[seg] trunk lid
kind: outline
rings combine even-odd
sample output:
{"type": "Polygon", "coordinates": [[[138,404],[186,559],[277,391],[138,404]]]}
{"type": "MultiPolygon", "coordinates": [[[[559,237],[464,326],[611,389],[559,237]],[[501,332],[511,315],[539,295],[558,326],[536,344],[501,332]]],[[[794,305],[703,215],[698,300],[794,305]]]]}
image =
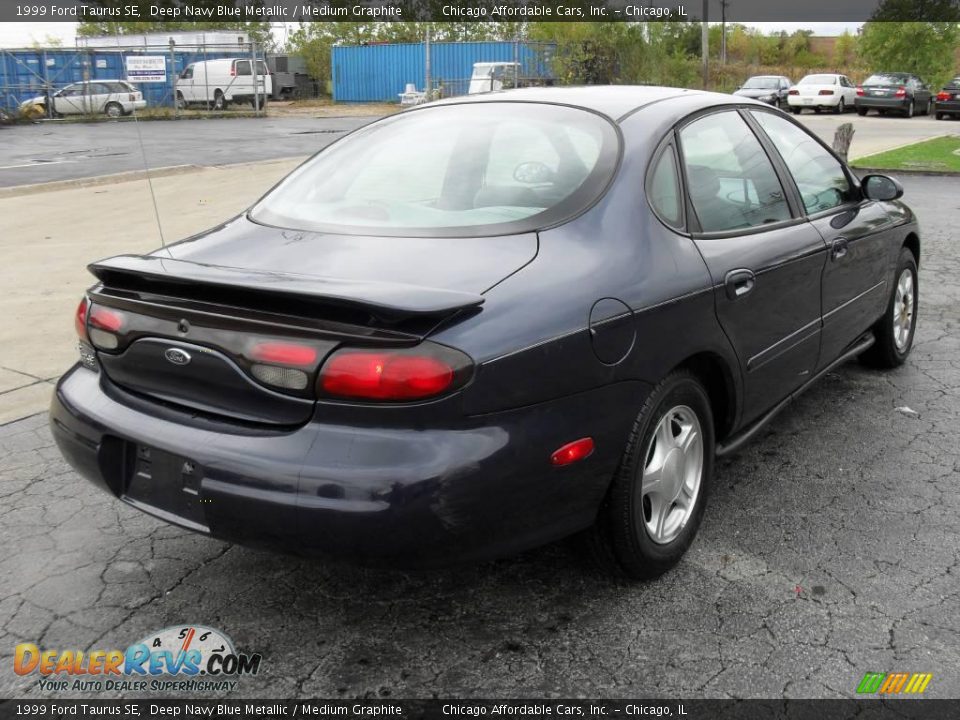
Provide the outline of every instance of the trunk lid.
{"type": "Polygon", "coordinates": [[[416,345],[441,324],[480,312],[484,291],[532,260],[538,251],[536,234],[487,238],[390,238],[324,235],[264,227],[241,218],[207,233],[145,256],[119,256],[92,264],[89,269],[101,282],[90,292],[89,331],[104,373],[116,387],[153,400],[243,422],[292,426],[306,422],[314,411],[316,374],[327,356],[342,345],[361,346],[416,345]]]}

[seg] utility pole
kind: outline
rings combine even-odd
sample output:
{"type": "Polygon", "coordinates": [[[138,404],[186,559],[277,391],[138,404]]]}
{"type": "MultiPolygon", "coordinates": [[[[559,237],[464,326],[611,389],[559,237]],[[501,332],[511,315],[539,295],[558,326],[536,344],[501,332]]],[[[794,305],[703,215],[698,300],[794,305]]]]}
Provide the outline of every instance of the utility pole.
{"type": "Polygon", "coordinates": [[[702,36],[701,40],[702,70],[702,83],[704,89],[708,89],[709,81],[709,39],[708,10],[709,0],[702,0],[702,36]]]}
{"type": "Polygon", "coordinates": [[[730,4],[729,0],[720,0],[721,10],[721,52],[720,50],[721,65],[725,65],[727,61],[726,24],[726,9],[729,3],[730,4]]]}

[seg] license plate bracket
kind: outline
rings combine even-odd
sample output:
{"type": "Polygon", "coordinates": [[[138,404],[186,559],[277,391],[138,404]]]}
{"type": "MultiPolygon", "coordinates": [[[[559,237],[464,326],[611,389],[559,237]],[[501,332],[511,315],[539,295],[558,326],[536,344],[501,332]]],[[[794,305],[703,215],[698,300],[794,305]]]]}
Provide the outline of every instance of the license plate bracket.
{"type": "Polygon", "coordinates": [[[133,457],[132,468],[125,484],[124,498],[147,510],[154,509],[183,520],[186,526],[206,526],[204,513],[201,505],[200,486],[203,475],[201,466],[188,458],[140,444],[128,443],[128,449],[133,457]]]}

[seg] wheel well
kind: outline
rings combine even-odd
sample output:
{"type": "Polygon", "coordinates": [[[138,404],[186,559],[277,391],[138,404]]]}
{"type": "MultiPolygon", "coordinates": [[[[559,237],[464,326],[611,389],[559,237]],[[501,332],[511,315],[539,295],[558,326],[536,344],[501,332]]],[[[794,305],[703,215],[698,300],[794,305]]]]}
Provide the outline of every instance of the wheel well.
{"type": "Polygon", "coordinates": [[[914,256],[915,262],[919,268],[920,262],[920,244],[919,237],[914,233],[910,233],[904,241],[903,246],[909,249],[914,256]]]}
{"type": "Polygon", "coordinates": [[[736,414],[736,393],[732,374],[727,364],[718,354],[705,352],[690,357],[677,367],[691,370],[700,379],[708,393],[713,413],[716,438],[719,441],[728,435],[732,427],[736,414]]]}

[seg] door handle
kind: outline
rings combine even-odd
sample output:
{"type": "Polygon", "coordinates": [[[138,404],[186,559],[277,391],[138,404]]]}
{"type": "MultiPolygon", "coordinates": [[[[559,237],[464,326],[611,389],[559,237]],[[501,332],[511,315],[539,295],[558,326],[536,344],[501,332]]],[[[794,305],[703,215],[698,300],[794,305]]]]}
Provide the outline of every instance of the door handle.
{"type": "Polygon", "coordinates": [[[848,241],[844,238],[836,238],[831,245],[831,259],[838,260],[847,255],[848,251],[848,241]]]}
{"type": "Polygon", "coordinates": [[[726,274],[724,283],[727,296],[730,300],[736,300],[743,297],[751,292],[755,286],[756,275],[750,270],[746,269],[739,269],[730,271],[726,274]]]}

